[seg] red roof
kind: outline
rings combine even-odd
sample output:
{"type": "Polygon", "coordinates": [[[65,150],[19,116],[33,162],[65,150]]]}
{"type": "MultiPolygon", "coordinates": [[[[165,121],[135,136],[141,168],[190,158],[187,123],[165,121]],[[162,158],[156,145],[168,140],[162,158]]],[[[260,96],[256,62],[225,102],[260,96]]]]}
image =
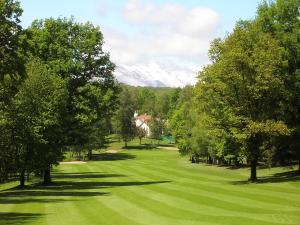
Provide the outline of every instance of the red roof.
{"type": "Polygon", "coordinates": [[[137,119],[143,122],[148,122],[153,118],[151,116],[146,114],[143,114],[139,116],[138,115],[137,119]]]}

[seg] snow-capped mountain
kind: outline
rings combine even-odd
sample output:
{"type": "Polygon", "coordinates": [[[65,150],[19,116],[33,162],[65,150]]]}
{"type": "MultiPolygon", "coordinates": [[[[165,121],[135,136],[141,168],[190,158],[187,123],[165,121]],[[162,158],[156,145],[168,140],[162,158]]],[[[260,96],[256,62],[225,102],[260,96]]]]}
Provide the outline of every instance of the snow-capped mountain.
{"type": "Polygon", "coordinates": [[[115,75],[119,82],[134,86],[142,86],[165,87],[182,87],[189,84],[194,84],[196,80],[196,72],[185,69],[176,69],[176,70],[169,68],[163,68],[157,64],[153,63],[149,64],[134,66],[119,66],[116,68],[115,75]]]}

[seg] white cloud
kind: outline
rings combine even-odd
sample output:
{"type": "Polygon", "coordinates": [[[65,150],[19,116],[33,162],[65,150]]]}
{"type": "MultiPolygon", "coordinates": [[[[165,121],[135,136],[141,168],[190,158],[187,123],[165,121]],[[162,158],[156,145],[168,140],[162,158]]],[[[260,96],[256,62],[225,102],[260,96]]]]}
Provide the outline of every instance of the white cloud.
{"type": "Polygon", "coordinates": [[[134,23],[145,24],[145,23],[158,25],[172,31],[191,36],[204,36],[213,32],[218,25],[219,21],[219,17],[216,12],[208,8],[200,8],[200,7],[189,9],[179,4],[167,3],[161,5],[157,4],[150,3],[142,4],[137,0],[130,0],[126,5],[123,10],[123,14],[125,18],[129,22],[134,23]]]}
{"type": "MultiPolygon", "coordinates": [[[[106,47],[110,52],[113,61],[122,68],[126,68],[127,74],[130,69],[137,71],[145,70],[153,73],[156,71],[160,76],[159,80],[172,86],[180,86],[179,82],[190,83],[191,79],[195,83],[196,68],[200,69],[203,63],[207,63],[207,52],[209,48],[210,41],[214,38],[219,25],[219,15],[211,9],[198,7],[196,8],[187,8],[180,4],[168,3],[163,4],[147,3],[142,3],[138,0],[129,0],[119,12],[126,24],[134,28],[134,34],[129,35],[124,33],[119,32],[114,29],[105,29],[104,32],[106,43],[106,47]],[[180,77],[187,77],[183,79],[178,79],[179,73],[183,74],[180,77]],[[168,67],[164,66],[168,63],[168,67]]],[[[117,74],[120,76],[120,70],[117,74]]]]}
{"type": "Polygon", "coordinates": [[[185,10],[182,5],[177,4],[167,3],[161,5],[150,3],[141,4],[138,0],[130,0],[132,1],[128,1],[123,10],[123,14],[126,19],[131,22],[140,23],[167,23],[167,24],[176,22],[177,19],[176,19],[178,15],[184,15],[185,11],[185,10]]]}

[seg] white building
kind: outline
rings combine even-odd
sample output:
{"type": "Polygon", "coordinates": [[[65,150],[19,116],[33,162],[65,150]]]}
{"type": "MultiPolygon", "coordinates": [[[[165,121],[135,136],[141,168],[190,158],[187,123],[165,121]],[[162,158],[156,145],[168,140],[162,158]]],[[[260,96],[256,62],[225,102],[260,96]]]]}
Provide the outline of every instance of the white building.
{"type": "Polygon", "coordinates": [[[150,136],[151,132],[150,131],[149,123],[151,120],[151,116],[146,114],[138,115],[136,112],[135,114],[135,119],[136,127],[142,128],[143,129],[147,132],[147,136],[150,136]]]}

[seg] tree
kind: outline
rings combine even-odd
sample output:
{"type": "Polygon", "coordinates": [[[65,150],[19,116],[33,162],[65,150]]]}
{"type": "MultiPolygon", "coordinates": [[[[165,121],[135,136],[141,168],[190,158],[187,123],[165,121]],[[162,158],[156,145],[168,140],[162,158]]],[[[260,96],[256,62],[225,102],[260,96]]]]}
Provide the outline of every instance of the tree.
{"type": "Polygon", "coordinates": [[[25,172],[44,172],[44,183],[50,183],[50,169],[62,159],[63,154],[62,149],[66,146],[80,146],[89,149],[101,145],[106,134],[112,113],[115,109],[117,100],[118,86],[112,73],[115,67],[109,58],[109,54],[102,50],[103,36],[99,27],[94,26],[90,23],[77,23],[72,19],[57,19],[35,20],[27,30],[22,31],[19,18],[22,12],[17,1],[9,0],[0,0],[0,115],[0,161],[0,172],[1,180],[8,178],[9,174],[20,174],[20,185],[24,185],[25,172]],[[25,61],[27,66],[25,71],[24,67],[25,61]]]}
{"type": "Polygon", "coordinates": [[[100,117],[110,119],[112,112],[115,108],[116,104],[118,90],[118,86],[113,75],[115,65],[110,61],[109,54],[103,51],[102,46],[104,41],[100,28],[89,23],[76,23],[73,18],[69,19],[63,18],[39,20],[34,21],[27,31],[31,50],[31,55],[38,57],[46,64],[53,73],[58,74],[67,82],[68,92],[67,113],[64,120],[65,124],[65,144],[70,146],[82,148],[86,146],[91,149],[91,142],[95,142],[91,140],[90,136],[100,132],[105,127],[95,127],[95,123],[100,125],[105,124],[98,121],[100,117]]]}
{"type": "MultiPolygon", "coordinates": [[[[171,106],[170,105],[171,109],[174,108],[172,113],[170,116],[170,125],[173,137],[175,138],[176,142],[180,142],[183,143],[183,138],[188,138],[191,134],[191,128],[192,128],[194,124],[194,120],[191,114],[191,112],[193,109],[193,99],[194,95],[193,93],[194,89],[189,86],[187,86],[179,91],[177,88],[174,94],[176,97],[171,98],[173,102],[171,106]]],[[[183,154],[183,152],[187,153],[185,147],[184,148],[182,144],[182,148],[181,149],[183,154]]]]}
{"type": "Polygon", "coordinates": [[[125,87],[123,87],[121,92],[119,96],[119,107],[117,111],[116,112],[115,119],[119,122],[115,123],[118,124],[119,128],[116,129],[120,132],[119,134],[122,138],[124,142],[124,147],[127,148],[128,141],[132,140],[134,138],[135,132],[136,127],[135,126],[134,115],[136,107],[136,100],[134,99],[134,95],[125,87]]]}
{"type": "Polygon", "coordinates": [[[177,88],[175,89],[170,93],[169,102],[169,113],[168,117],[171,118],[175,110],[179,107],[179,103],[178,101],[180,94],[182,90],[181,88],[177,88]]]}
{"type": "Polygon", "coordinates": [[[161,136],[163,132],[164,127],[164,123],[161,119],[154,115],[152,115],[152,120],[151,118],[150,124],[151,138],[152,138],[158,141],[158,144],[161,138],[161,136]]]}
{"type": "Polygon", "coordinates": [[[142,143],[142,138],[146,137],[147,133],[147,132],[144,128],[140,127],[136,127],[136,135],[139,139],[140,146],[142,143]]]}
{"type": "Polygon", "coordinates": [[[18,79],[18,76],[24,72],[24,58],[22,55],[24,52],[22,48],[23,41],[22,28],[20,24],[20,18],[22,14],[22,10],[18,1],[10,0],[0,0],[0,62],[0,82],[3,82],[5,76],[9,76],[11,78],[18,79]]]}
{"type": "Polygon", "coordinates": [[[246,152],[251,165],[251,172],[250,181],[256,181],[257,177],[256,172],[256,168],[261,155],[261,147],[274,136],[288,135],[289,130],[285,124],[279,118],[282,111],[282,103],[286,98],[286,92],[284,84],[287,78],[281,71],[284,54],[278,43],[272,36],[261,31],[254,23],[246,21],[240,21],[237,25],[233,33],[226,38],[221,44],[219,41],[213,52],[214,64],[206,68],[200,75],[200,86],[210,98],[208,111],[209,115],[213,120],[214,128],[222,130],[241,143],[246,152]]]}
{"type": "Polygon", "coordinates": [[[299,10],[300,0],[278,0],[274,1],[265,1],[259,6],[256,18],[251,21],[239,21],[233,32],[223,39],[218,38],[212,42],[209,54],[212,63],[199,73],[198,82],[194,90],[195,94],[192,99],[188,100],[184,103],[177,103],[179,107],[172,113],[171,126],[173,134],[177,136],[177,142],[182,153],[191,155],[194,162],[199,157],[207,156],[209,162],[220,161],[230,165],[233,160],[237,166],[240,163],[251,163],[250,181],[257,180],[256,169],[259,160],[269,165],[278,163],[282,164],[286,161],[298,159],[300,173],[300,133],[299,128],[300,76],[299,38],[300,24],[299,20],[300,14],[299,10]]]}
{"type": "Polygon", "coordinates": [[[117,137],[119,142],[121,142],[121,141],[122,135],[121,137],[122,129],[122,121],[119,119],[120,113],[118,108],[114,114],[112,118],[112,126],[113,132],[117,137]]]}
{"type": "Polygon", "coordinates": [[[62,131],[62,119],[61,115],[66,111],[66,106],[67,94],[66,83],[59,77],[48,70],[47,67],[38,60],[32,60],[28,63],[26,71],[27,77],[20,87],[19,91],[14,100],[14,108],[15,112],[11,115],[16,134],[16,139],[20,139],[16,142],[22,145],[17,144],[15,148],[18,158],[17,158],[20,177],[20,186],[24,186],[25,177],[24,179],[25,172],[38,171],[43,170],[44,176],[44,184],[50,183],[50,169],[52,165],[57,164],[63,158],[62,149],[63,143],[61,139],[62,131]]]}
{"type": "Polygon", "coordinates": [[[96,82],[91,82],[82,87],[78,88],[78,94],[74,100],[73,107],[76,111],[76,115],[75,119],[79,124],[82,129],[81,131],[80,144],[81,148],[85,147],[88,148],[88,154],[90,160],[92,156],[92,148],[102,147],[104,143],[104,138],[108,133],[107,124],[107,120],[109,120],[113,110],[115,109],[115,105],[116,97],[114,91],[116,90],[102,91],[100,82],[94,81],[96,82]]]}
{"type": "Polygon", "coordinates": [[[15,165],[12,163],[14,158],[14,149],[13,145],[18,145],[13,140],[14,138],[13,133],[12,122],[9,118],[12,111],[12,100],[18,90],[18,88],[24,77],[25,69],[24,70],[25,56],[25,43],[22,29],[19,18],[22,14],[22,10],[18,1],[8,0],[0,0],[0,132],[0,162],[0,182],[6,180],[10,173],[15,173],[15,165]]]}
{"type": "Polygon", "coordinates": [[[283,157],[293,155],[294,159],[298,159],[299,165],[298,170],[300,174],[300,65],[300,48],[299,44],[300,26],[299,18],[300,14],[299,10],[300,4],[300,0],[278,0],[270,2],[265,1],[258,7],[258,14],[256,19],[258,24],[264,32],[269,33],[273,36],[284,49],[287,62],[282,68],[283,73],[288,74],[288,78],[285,83],[289,98],[286,99],[285,104],[285,109],[282,118],[293,130],[290,136],[280,139],[280,151],[277,151],[278,158],[282,159],[283,157]]]}
{"type": "Polygon", "coordinates": [[[49,18],[51,19],[39,20],[35,20],[28,29],[28,36],[30,43],[32,54],[39,57],[42,61],[46,62],[52,70],[63,78],[68,78],[69,79],[70,90],[75,91],[76,87],[84,86],[87,82],[95,79],[107,86],[116,84],[114,78],[112,75],[115,65],[109,60],[109,54],[104,52],[102,48],[103,42],[104,42],[102,33],[99,27],[95,26],[88,22],[83,24],[74,22],[74,19],[59,18],[57,19],[49,18]]]}

